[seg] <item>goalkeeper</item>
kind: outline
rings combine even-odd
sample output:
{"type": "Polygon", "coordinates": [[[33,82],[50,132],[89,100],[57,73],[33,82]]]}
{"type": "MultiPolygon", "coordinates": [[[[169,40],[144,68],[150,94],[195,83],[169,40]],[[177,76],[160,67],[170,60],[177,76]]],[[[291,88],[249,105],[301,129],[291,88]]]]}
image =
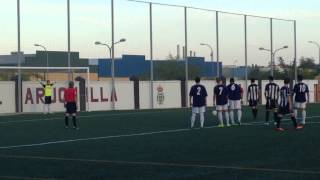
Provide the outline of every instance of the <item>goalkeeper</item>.
{"type": "Polygon", "coordinates": [[[39,81],[39,82],[43,87],[44,88],[45,102],[43,109],[43,113],[45,114],[49,113],[49,114],[51,113],[51,109],[50,107],[52,103],[52,97],[53,87],[55,83],[54,81],[52,82],[49,80],[47,80],[45,84],[43,82],[39,81]]]}

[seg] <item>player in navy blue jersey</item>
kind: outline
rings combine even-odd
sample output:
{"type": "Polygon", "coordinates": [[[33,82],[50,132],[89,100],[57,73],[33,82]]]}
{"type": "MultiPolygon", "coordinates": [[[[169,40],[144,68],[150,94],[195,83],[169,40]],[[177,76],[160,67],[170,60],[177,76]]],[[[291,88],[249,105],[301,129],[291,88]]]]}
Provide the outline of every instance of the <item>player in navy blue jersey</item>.
{"type": "Polygon", "coordinates": [[[213,103],[215,107],[216,105],[216,110],[218,111],[219,127],[224,127],[223,118],[223,113],[224,113],[226,121],[226,126],[230,126],[229,120],[228,105],[228,91],[227,87],[223,84],[223,82],[221,78],[217,78],[217,84],[214,88],[213,103]]]}
{"type": "Polygon", "coordinates": [[[293,111],[293,104],[290,87],[290,80],[289,78],[285,78],[284,82],[284,86],[280,88],[280,97],[278,113],[276,128],[277,131],[284,131],[283,127],[282,129],[281,126],[281,120],[285,115],[289,114],[291,115],[291,119],[295,128],[297,129],[301,129],[303,127],[299,125],[298,126],[295,114],[293,111]]]}
{"type": "Polygon", "coordinates": [[[266,124],[269,125],[269,116],[270,112],[273,112],[274,114],[274,121],[276,122],[277,117],[277,113],[278,103],[280,89],[278,85],[272,81],[274,81],[274,78],[271,76],[269,76],[269,82],[265,87],[265,97],[267,102],[266,103],[266,124]]]}
{"type": "Polygon", "coordinates": [[[197,77],[195,79],[196,84],[192,86],[189,95],[190,101],[190,105],[192,108],[191,124],[191,128],[195,127],[194,126],[195,121],[197,113],[198,114],[200,114],[200,127],[203,128],[204,126],[204,114],[206,110],[206,105],[207,101],[206,99],[208,95],[207,94],[206,88],[202,85],[200,83],[200,79],[201,78],[197,77]]]}
{"type": "Polygon", "coordinates": [[[247,94],[247,100],[249,101],[249,105],[252,109],[252,113],[255,120],[256,119],[258,112],[257,106],[259,102],[259,98],[260,92],[259,86],[255,83],[255,79],[253,78],[251,79],[251,83],[248,87],[247,94]]]}
{"type": "Polygon", "coordinates": [[[301,81],[303,81],[303,77],[302,75],[298,75],[298,82],[294,87],[293,94],[294,92],[295,99],[294,97],[295,103],[295,113],[297,117],[298,115],[298,110],[300,110],[302,115],[300,124],[305,125],[306,113],[306,106],[308,101],[309,103],[309,90],[308,86],[304,83],[301,81]]]}
{"type": "Polygon", "coordinates": [[[237,122],[240,126],[241,124],[241,119],[242,115],[241,106],[242,94],[242,90],[240,86],[241,85],[235,84],[234,78],[232,78],[230,79],[230,83],[227,87],[228,91],[229,105],[229,113],[232,126],[233,125],[235,124],[234,111],[237,111],[237,122]]]}

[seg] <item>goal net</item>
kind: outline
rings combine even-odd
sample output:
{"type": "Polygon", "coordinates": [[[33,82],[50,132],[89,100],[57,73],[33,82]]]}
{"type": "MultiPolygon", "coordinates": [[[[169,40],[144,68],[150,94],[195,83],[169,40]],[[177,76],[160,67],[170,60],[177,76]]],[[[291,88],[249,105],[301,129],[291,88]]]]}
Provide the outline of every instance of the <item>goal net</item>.
{"type": "Polygon", "coordinates": [[[44,89],[42,84],[46,84],[48,81],[53,82],[52,95],[52,103],[50,107],[50,112],[64,112],[64,89],[67,88],[70,81],[74,81],[75,86],[78,92],[78,97],[77,101],[78,105],[78,111],[88,111],[90,110],[87,90],[90,84],[90,72],[89,67],[22,67],[0,66],[0,87],[1,91],[0,96],[0,113],[15,113],[19,112],[26,113],[37,113],[44,111],[45,95],[44,89]]]}

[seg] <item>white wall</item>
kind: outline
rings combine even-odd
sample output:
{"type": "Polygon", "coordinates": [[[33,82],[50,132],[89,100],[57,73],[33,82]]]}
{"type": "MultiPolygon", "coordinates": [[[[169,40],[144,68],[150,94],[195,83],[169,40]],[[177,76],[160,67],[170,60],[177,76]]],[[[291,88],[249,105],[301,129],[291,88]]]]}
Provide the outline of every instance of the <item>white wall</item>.
{"type": "MultiPolygon", "coordinates": [[[[154,108],[164,109],[167,108],[181,108],[181,81],[154,81],[154,108]],[[162,103],[157,100],[157,96],[162,94],[157,90],[161,86],[163,90],[162,92],[164,99],[162,103]]],[[[90,87],[88,91],[88,99],[90,103],[90,110],[92,111],[111,110],[111,81],[91,81],[90,87]]],[[[23,82],[23,98],[23,112],[43,112],[43,88],[38,82],[23,82]]],[[[116,96],[115,109],[119,110],[128,109],[134,109],[134,83],[131,81],[115,81],[116,91],[116,96]]],[[[0,96],[0,101],[2,101],[2,105],[0,105],[0,113],[15,113],[15,82],[0,82],[0,87],[1,91],[0,96]]],[[[64,112],[63,99],[63,89],[68,85],[64,82],[58,82],[54,87],[53,99],[56,100],[52,105],[52,112],[64,112]]],[[[140,81],[140,90],[139,94],[140,98],[140,109],[147,109],[151,108],[150,99],[150,81],[140,81]]],[[[216,84],[216,82],[212,80],[204,80],[200,82],[206,87],[208,94],[208,106],[212,106],[213,89],[216,84]]],[[[315,92],[314,85],[319,83],[317,80],[305,80],[304,82],[309,85],[310,93],[310,102],[314,102],[315,98],[314,94],[315,92]]],[[[194,81],[188,81],[188,93],[189,93],[191,86],[195,84],[194,81]]],[[[244,81],[237,81],[236,83],[241,85],[245,90],[245,85],[244,81]]],[[[262,93],[264,93],[264,88],[268,81],[262,81],[262,93]]],[[[274,81],[281,86],[283,85],[283,81],[274,81]]],[[[266,102],[264,96],[262,96],[263,104],[266,102]]],[[[79,87],[78,82],[75,87],[79,87]]]]}
{"type": "Polygon", "coordinates": [[[313,103],[315,102],[315,84],[318,84],[318,80],[304,80],[304,84],[305,83],[308,85],[309,89],[310,98],[310,102],[313,103]]]}
{"type": "MultiPolygon", "coordinates": [[[[22,85],[22,94],[23,112],[43,112],[44,97],[44,93],[43,88],[38,82],[23,82],[22,85]]],[[[68,87],[66,82],[65,81],[61,82],[56,82],[53,89],[53,94],[52,99],[53,101],[51,105],[51,111],[54,112],[61,112],[65,111],[63,100],[64,98],[64,87],[68,87]]],[[[75,87],[79,88],[79,83],[75,83],[75,87]]]]}
{"type": "Polygon", "coordinates": [[[0,84],[1,93],[0,94],[0,102],[1,100],[2,104],[0,104],[0,113],[13,113],[16,111],[15,108],[15,88],[15,82],[11,82],[1,81],[0,84]]]}
{"type": "MultiPolygon", "coordinates": [[[[94,111],[111,110],[112,105],[111,102],[111,81],[90,81],[90,87],[88,91],[88,97],[90,109],[90,111],[94,111]]],[[[117,85],[116,88],[117,90],[117,85]]]]}
{"type": "MultiPolygon", "coordinates": [[[[112,105],[111,100],[111,81],[90,81],[90,87],[88,91],[88,99],[90,103],[90,111],[111,110],[112,105]]],[[[43,94],[43,88],[39,83],[35,82],[23,82],[23,112],[43,112],[43,102],[40,100],[43,99],[42,92],[43,94]],[[27,93],[29,98],[27,100],[27,93]]],[[[115,109],[119,110],[126,109],[134,109],[134,97],[133,82],[125,81],[115,81],[116,96],[115,109]]],[[[63,100],[64,96],[63,89],[68,85],[64,82],[57,82],[54,86],[54,90],[53,99],[58,101],[52,102],[51,108],[52,112],[61,112],[65,111],[63,104],[63,100]]],[[[75,83],[76,87],[79,88],[79,83],[75,83]]]]}
{"type": "MultiPolygon", "coordinates": [[[[111,94],[112,92],[112,82],[110,81],[91,81],[90,83],[90,87],[88,93],[88,97],[90,104],[89,103],[90,109],[90,111],[96,111],[111,110],[112,108],[111,94]]],[[[115,109],[117,110],[134,109],[134,89],[133,82],[129,81],[115,81],[115,90],[116,94],[115,103],[115,109]]]]}
{"type": "MultiPolygon", "coordinates": [[[[153,99],[154,101],[154,108],[160,108],[158,109],[165,108],[180,108],[181,106],[181,82],[179,81],[154,81],[154,89],[153,87],[154,95],[153,99]],[[162,104],[158,101],[157,100],[157,96],[162,92],[158,92],[158,87],[162,87],[163,89],[164,100],[162,104]]],[[[140,81],[139,84],[140,109],[147,109],[151,108],[150,89],[150,82],[148,81],[140,81]]]]}
{"type": "Polygon", "coordinates": [[[115,109],[117,110],[134,109],[134,83],[131,81],[116,81],[115,83],[117,98],[117,100],[115,104],[115,109]]]}

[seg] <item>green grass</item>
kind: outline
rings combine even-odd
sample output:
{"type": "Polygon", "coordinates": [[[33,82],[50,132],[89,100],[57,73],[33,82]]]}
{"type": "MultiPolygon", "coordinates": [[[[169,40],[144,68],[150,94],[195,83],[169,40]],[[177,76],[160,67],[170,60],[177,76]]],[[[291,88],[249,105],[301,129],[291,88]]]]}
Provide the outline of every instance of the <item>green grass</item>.
{"type": "Polygon", "coordinates": [[[189,130],[190,109],[155,110],[135,111],[118,111],[81,113],[79,120],[80,130],[64,129],[64,123],[63,114],[41,115],[26,115],[4,116],[0,117],[0,179],[74,179],[78,180],[107,179],[153,180],[176,179],[197,179],[260,180],[280,180],[284,179],[293,180],[320,180],[320,155],[318,151],[320,147],[319,124],[319,105],[309,105],[308,111],[309,123],[304,130],[298,131],[294,130],[290,121],[283,124],[287,131],[282,133],[274,131],[272,126],[267,127],[261,124],[265,120],[263,107],[260,108],[258,121],[262,122],[254,125],[249,108],[244,108],[243,122],[251,124],[226,128],[214,128],[218,121],[208,111],[206,115],[206,125],[210,128],[189,130]],[[79,139],[96,138],[94,137],[105,137],[100,139],[94,139],[7,149],[1,147],[32,144],[79,139]],[[153,134],[149,132],[157,132],[153,134]]]}

